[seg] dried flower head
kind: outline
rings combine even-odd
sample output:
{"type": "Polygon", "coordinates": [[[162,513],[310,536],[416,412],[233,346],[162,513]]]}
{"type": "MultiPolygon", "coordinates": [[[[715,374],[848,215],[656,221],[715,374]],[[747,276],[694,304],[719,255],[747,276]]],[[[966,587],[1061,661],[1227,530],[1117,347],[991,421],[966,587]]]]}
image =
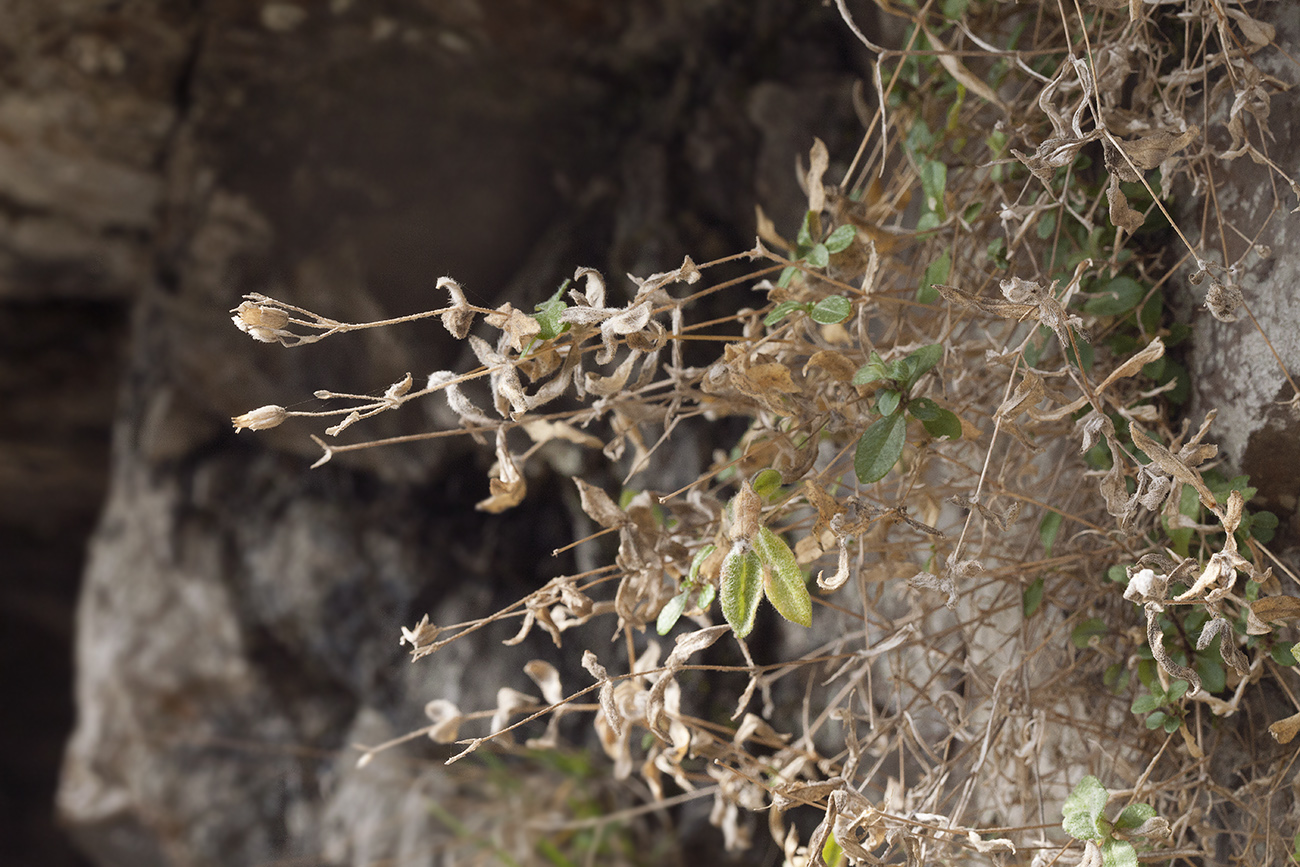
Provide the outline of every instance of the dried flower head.
{"type": "Polygon", "coordinates": [[[283,338],[297,337],[287,330],[290,319],[289,312],[274,306],[244,300],[238,307],[231,310],[233,323],[241,330],[260,342],[273,343],[278,342],[283,338]]]}
{"type": "Polygon", "coordinates": [[[243,429],[262,430],[273,428],[283,423],[289,416],[288,411],[283,407],[276,405],[267,405],[232,418],[232,422],[237,433],[243,429]]]}

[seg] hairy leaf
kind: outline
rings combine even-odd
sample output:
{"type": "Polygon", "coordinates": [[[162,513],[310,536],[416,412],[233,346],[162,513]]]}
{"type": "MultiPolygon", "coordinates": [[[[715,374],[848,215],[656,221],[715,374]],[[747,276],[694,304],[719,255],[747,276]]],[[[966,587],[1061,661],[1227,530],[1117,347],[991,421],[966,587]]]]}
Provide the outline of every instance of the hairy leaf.
{"type": "Polygon", "coordinates": [[[811,627],[811,601],[803,573],[787,543],[767,527],[761,527],[754,540],[755,549],[765,566],[764,593],[782,617],[805,627],[811,627]]]}
{"type": "Polygon", "coordinates": [[[763,591],[760,558],[744,541],[737,541],[722,564],[720,583],[721,610],[724,616],[738,638],[744,638],[752,631],[757,610],[763,591]]]}
{"type": "Polygon", "coordinates": [[[1062,826],[1065,832],[1076,839],[1083,840],[1099,840],[1104,834],[1098,824],[1108,799],[1108,792],[1096,777],[1089,775],[1082,778],[1067,798],[1062,808],[1063,816],[1062,826]]]}

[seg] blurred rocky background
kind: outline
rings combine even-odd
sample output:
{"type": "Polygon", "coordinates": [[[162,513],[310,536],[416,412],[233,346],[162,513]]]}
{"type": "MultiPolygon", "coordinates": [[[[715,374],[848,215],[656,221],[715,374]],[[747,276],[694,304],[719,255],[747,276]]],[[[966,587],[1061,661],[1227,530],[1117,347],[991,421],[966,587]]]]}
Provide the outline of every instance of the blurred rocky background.
{"type": "MultiPolygon", "coordinates": [[[[482,783],[444,774],[437,762],[381,760],[357,772],[351,742],[375,743],[421,725],[423,702],[441,696],[468,708],[494,707],[496,686],[520,683],[523,661],[555,652],[546,644],[502,649],[513,623],[485,631],[422,664],[407,664],[396,637],[426,612],[441,624],[486,614],[575,563],[549,552],[574,537],[568,515],[541,492],[569,488],[556,469],[516,511],[489,517],[471,508],[485,493],[489,452],[457,439],[360,453],[317,470],[307,423],[235,436],[228,417],[272,401],[315,409],[314,389],[374,392],[404,375],[464,366],[462,351],[434,322],[347,336],[292,350],[252,342],[231,325],[227,312],[247,292],[262,292],[342,320],[372,319],[440,306],[437,277],[452,275],[485,307],[510,299],[527,310],[582,264],[619,279],[744,250],[753,244],[756,201],[790,234],[804,206],[793,167],[818,135],[841,160],[851,156],[861,132],[851,93],[870,61],[828,5],[804,0],[10,0],[0,5],[0,370],[6,424],[0,427],[0,640],[5,707],[0,745],[0,844],[6,866],[440,863],[449,830],[430,813],[482,783]]],[[[1193,407],[1222,406],[1228,460],[1255,476],[1268,505],[1290,514],[1298,489],[1295,418],[1272,405],[1290,392],[1248,321],[1221,325],[1200,311],[1188,363],[1200,385],[1193,407]]],[[[1251,265],[1247,295],[1262,322],[1295,322],[1294,225],[1279,214],[1266,227],[1272,255],[1251,265]]],[[[1222,206],[1244,225],[1260,225],[1273,197],[1255,197],[1267,173],[1238,159],[1222,206]]],[[[367,428],[374,436],[426,430],[432,417],[406,412],[367,428]]],[[[1282,44],[1297,44],[1296,10],[1268,4],[1282,44]]],[[[1291,371],[1300,353],[1291,327],[1268,329],[1291,371]]],[[[1273,101],[1279,137],[1293,139],[1294,96],[1273,101]]],[[[676,460],[706,461],[709,443],[685,444],[676,460]]],[[[1276,148],[1294,178],[1300,151],[1276,148]]]]}
{"type": "MultiPolygon", "coordinates": [[[[232,327],[227,311],[247,292],[263,292],[343,320],[365,320],[440,306],[435,279],[454,275],[477,304],[535,304],[582,264],[601,268],[620,292],[625,272],[643,275],[751,247],[757,201],[791,234],[804,207],[793,166],[818,135],[847,160],[860,134],[850,92],[869,61],[830,7],[800,0],[498,0],[12,0],[0,5],[0,344],[6,424],[0,433],[0,521],[6,577],[0,587],[4,733],[0,754],[0,837],[6,865],[197,865],[435,863],[445,845],[426,805],[458,798],[466,784],[407,760],[356,771],[352,741],[374,743],[422,724],[422,703],[443,696],[467,708],[494,707],[496,686],[519,683],[522,662],[547,650],[500,647],[514,623],[451,647],[432,664],[408,664],[396,639],[425,612],[443,624],[491,612],[574,563],[549,552],[572,538],[567,513],[537,495],[501,517],[476,512],[491,454],[459,440],[367,452],[317,469],[307,423],[236,437],[228,417],[272,401],[312,409],[314,389],[372,392],[403,376],[459,366],[462,350],[433,322],[343,337],[295,350],[255,343],[232,327]]],[[[432,419],[411,413],[370,426],[368,436],[421,431],[432,419]]]]}

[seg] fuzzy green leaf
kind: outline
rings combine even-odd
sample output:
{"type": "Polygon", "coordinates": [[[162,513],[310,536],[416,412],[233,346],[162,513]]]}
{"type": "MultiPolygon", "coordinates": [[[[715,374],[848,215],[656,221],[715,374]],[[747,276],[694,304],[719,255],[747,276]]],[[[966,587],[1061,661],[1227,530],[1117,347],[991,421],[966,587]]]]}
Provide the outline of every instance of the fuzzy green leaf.
{"type": "Polygon", "coordinates": [[[1123,830],[1127,830],[1139,827],[1146,821],[1156,815],[1156,809],[1147,803],[1135,803],[1125,808],[1115,822],[1115,828],[1123,830]]]}
{"type": "Polygon", "coordinates": [[[758,555],[743,542],[737,542],[725,558],[721,569],[720,582],[721,609],[724,617],[738,638],[744,638],[752,631],[758,606],[762,597],[763,589],[761,562],[758,555]]]}
{"type": "Polygon", "coordinates": [[[857,231],[856,227],[850,224],[839,226],[825,239],[824,244],[828,251],[832,253],[837,253],[842,251],[848,247],[856,237],[857,231]]]}
{"type": "Polygon", "coordinates": [[[854,462],[855,472],[859,481],[864,484],[874,483],[889,473],[901,456],[905,442],[906,424],[904,414],[897,413],[878,420],[868,427],[857,445],[854,462]]]}
{"type": "Polygon", "coordinates": [[[717,591],[715,586],[710,583],[705,585],[700,589],[696,606],[705,612],[710,608],[716,596],[717,591]]]}
{"type": "Polygon", "coordinates": [[[802,302],[788,300],[780,303],[764,318],[763,322],[766,327],[770,327],[778,323],[796,310],[804,309],[808,306],[802,302]]]}
{"type": "Polygon", "coordinates": [[[696,552],[691,562],[688,579],[689,583],[694,584],[698,584],[698,575],[704,561],[716,550],[716,546],[712,544],[708,544],[696,552]]]}
{"type": "Polygon", "coordinates": [[[830,296],[817,302],[812,308],[810,315],[812,319],[820,324],[836,324],[847,319],[852,311],[851,301],[842,296],[830,296]]]}
{"type": "Polygon", "coordinates": [[[659,635],[663,636],[668,634],[676,624],[685,610],[690,590],[683,590],[667,602],[661,610],[657,619],[656,628],[659,635]]]}
{"type": "Polygon", "coordinates": [[[760,497],[767,499],[781,487],[781,473],[773,468],[768,468],[758,473],[752,480],[751,485],[753,489],[760,497]]]}
{"type": "Polygon", "coordinates": [[[540,330],[537,335],[538,340],[552,340],[570,326],[566,323],[560,323],[559,318],[567,307],[565,302],[557,298],[552,298],[535,306],[533,317],[540,325],[540,330]]]}
{"type": "Polygon", "coordinates": [[[1108,798],[1108,792],[1096,777],[1088,775],[1081,779],[1067,798],[1062,808],[1063,816],[1062,826],[1065,832],[1075,839],[1084,840],[1099,840],[1105,835],[1099,823],[1108,798]]]}
{"type": "Polygon", "coordinates": [[[780,615],[790,621],[806,627],[811,627],[811,601],[803,573],[787,543],[767,527],[762,527],[754,539],[755,550],[766,567],[764,578],[764,593],[780,615]]]}
{"type": "Polygon", "coordinates": [[[811,267],[818,268],[823,268],[827,266],[829,262],[829,252],[824,244],[818,244],[815,245],[807,251],[806,260],[811,267]]]}
{"type": "Polygon", "coordinates": [[[1132,844],[1126,841],[1112,839],[1108,839],[1101,845],[1103,867],[1138,867],[1138,861],[1136,851],[1132,844]]]}

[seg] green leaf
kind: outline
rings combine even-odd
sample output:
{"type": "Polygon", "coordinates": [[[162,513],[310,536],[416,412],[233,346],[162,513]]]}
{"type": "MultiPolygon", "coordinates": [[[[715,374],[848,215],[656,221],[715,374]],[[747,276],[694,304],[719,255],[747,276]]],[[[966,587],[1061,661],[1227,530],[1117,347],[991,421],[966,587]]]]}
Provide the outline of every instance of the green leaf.
{"type": "Polygon", "coordinates": [[[1091,618],[1077,625],[1071,633],[1071,642],[1080,650],[1088,649],[1091,637],[1105,635],[1108,631],[1108,627],[1105,622],[1097,618],[1091,618]]]}
{"type": "Polygon", "coordinates": [[[563,294],[572,281],[566,279],[549,299],[536,305],[533,317],[539,324],[541,329],[536,337],[541,340],[550,340],[562,333],[569,327],[568,323],[561,323],[558,319],[568,306],[562,299],[563,294]]]}
{"type": "Polygon", "coordinates": [[[1250,535],[1261,543],[1267,543],[1273,539],[1279,520],[1275,513],[1268,511],[1251,512],[1250,519],[1250,535]]]}
{"type": "Polygon", "coordinates": [[[738,638],[744,638],[752,631],[763,588],[761,563],[758,555],[743,542],[736,542],[724,560],[720,576],[720,592],[722,613],[738,638]]]}
{"type": "Polygon", "coordinates": [[[820,243],[815,245],[807,251],[806,260],[809,265],[815,268],[823,268],[827,266],[829,262],[829,252],[825,245],[820,243]]]}
{"type": "Polygon", "coordinates": [[[910,362],[911,372],[904,388],[909,390],[919,379],[922,375],[930,370],[942,359],[944,352],[943,344],[932,344],[920,348],[914,351],[907,357],[910,362]]]}
{"type": "Polygon", "coordinates": [[[878,353],[872,350],[868,362],[856,371],[851,384],[857,386],[867,385],[872,382],[888,378],[888,369],[878,353]]]}
{"type": "Polygon", "coordinates": [[[942,410],[933,400],[926,398],[919,398],[909,402],[907,409],[910,414],[918,420],[924,422],[938,419],[942,410]]]}
{"type": "Polygon", "coordinates": [[[1113,279],[1103,286],[1098,294],[1085,303],[1084,312],[1090,315],[1103,316],[1123,315],[1140,304],[1147,290],[1133,278],[1126,276],[1121,276],[1113,279]]]}
{"type": "Polygon", "coordinates": [[[831,233],[823,243],[829,252],[837,253],[847,249],[856,237],[857,233],[856,227],[850,224],[846,224],[839,227],[831,233]]]}
{"type": "MultiPolygon", "coordinates": [[[[843,867],[844,854],[833,834],[829,834],[826,841],[822,849],[822,858],[828,867],[843,867]]],[[[1300,849],[1300,834],[1297,834],[1297,849],[1300,849]]]]}
{"type": "Polygon", "coordinates": [[[1138,803],[1127,806],[1115,821],[1115,828],[1122,830],[1128,830],[1138,828],[1145,822],[1156,815],[1156,809],[1147,803],[1138,803]]]}
{"type": "Polygon", "coordinates": [[[1226,672],[1222,664],[1210,653],[1217,653],[1219,643],[1223,637],[1218,635],[1204,653],[1198,653],[1196,660],[1195,668],[1201,679],[1203,689],[1208,693],[1212,694],[1222,692],[1226,687],[1226,672]]]}
{"type": "Polygon", "coordinates": [[[782,271],[776,285],[780,288],[784,288],[788,287],[794,277],[800,270],[794,266],[787,266],[782,271]]]}
{"type": "Polygon", "coordinates": [[[1100,840],[1104,835],[1099,823],[1108,798],[1108,792],[1096,777],[1090,775],[1083,777],[1066,799],[1062,809],[1063,817],[1062,826],[1065,832],[1075,839],[1084,840],[1100,840]]]}
{"type": "Polygon", "coordinates": [[[938,417],[932,420],[922,422],[928,433],[937,439],[945,436],[953,440],[960,439],[962,435],[962,427],[960,419],[951,411],[940,408],[938,417]]]}
{"type": "Polygon", "coordinates": [[[900,392],[890,389],[882,389],[878,394],[877,398],[876,409],[881,415],[886,417],[894,415],[898,408],[901,398],[900,392]]]}
{"type": "Polygon", "coordinates": [[[874,483],[888,474],[901,456],[905,442],[906,422],[903,414],[898,413],[878,420],[868,427],[857,445],[854,462],[855,472],[860,482],[864,484],[874,483]]]}
{"type": "Polygon", "coordinates": [[[762,471],[755,476],[751,484],[754,491],[761,497],[766,499],[781,487],[781,473],[774,469],[769,468],[762,471]]]}
{"type": "Polygon", "coordinates": [[[1133,845],[1126,841],[1114,839],[1108,839],[1101,846],[1103,867],[1138,867],[1138,861],[1136,851],[1133,845]]]}
{"type": "Polygon", "coordinates": [[[804,309],[808,306],[802,302],[788,300],[779,303],[773,310],[768,313],[762,322],[766,327],[770,327],[778,323],[796,310],[804,309]]]}
{"type": "Polygon", "coordinates": [[[944,163],[930,159],[926,159],[921,162],[918,171],[925,200],[924,208],[942,218],[946,212],[944,199],[946,190],[947,167],[944,163]]]}
{"type": "Polygon", "coordinates": [[[785,541],[767,527],[761,527],[754,539],[755,549],[763,563],[768,566],[764,576],[764,593],[780,615],[788,620],[806,627],[811,627],[811,600],[804,576],[793,553],[785,541]]]}
{"type": "Polygon", "coordinates": [[[852,311],[851,301],[842,296],[830,296],[817,302],[810,311],[811,318],[820,324],[836,324],[848,318],[852,311]]]}
{"type": "Polygon", "coordinates": [[[1290,667],[1296,665],[1297,661],[1287,646],[1280,644],[1276,644],[1270,650],[1270,656],[1277,665],[1290,667]]]}
{"type": "Polygon", "coordinates": [[[802,247],[811,247],[813,243],[812,235],[813,231],[812,222],[818,219],[817,215],[814,211],[810,210],[805,213],[804,218],[796,237],[796,244],[802,247]]]}
{"type": "Polygon", "coordinates": [[[1117,662],[1108,667],[1105,671],[1103,677],[1103,683],[1112,693],[1119,695],[1127,686],[1131,678],[1130,673],[1122,662],[1117,662]]]}
{"type": "Polygon", "coordinates": [[[1032,617],[1040,606],[1044,592],[1045,582],[1043,577],[1039,575],[1022,593],[1022,611],[1025,618],[1032,617]]]}
{"type": "Polygon", "coordinates": [[[656,628],[659,635],[663,636],[668,634],[676,624],[685,610],[690,590],[683,590],[667,602],[661,610],[657,619],[656,628]]]}
{"type": "Polygon", "coordinates": [[[704,584],[699,593],[697,603],[698,608],[702,610],[707,611],[711,606],[716,596],[717,591],[715,586],[712,583],[704,584]]]}
{"type": "Polygon", "coordinates": [[[918,288],[917,299],[923,304],[933,304],[939,300],[939,291],[933,288],[935,283],[947,283],[950,274],[952,261],[950,253],[946,250],[942,255],[930,263],[924,271],[921,282],[918,288]]]}
{"type": "Polygon", "coordinates": [[[1179,700],[1186,692],[1190,685],[1188,681],[1181,679],[1174,679],[1170,684],[1166,694],[1167,701],[1172,702],[1179,700]]]}
{"type": "MultiPolygon", "coordinates": [[[[696,552],[691,562],[688,581],[693,584],[698,584],[698,577],[700,569],[705,561],[716,549],[716,545],[708,544],[696,552]]],[[[701,608],[708,607],[701,602],[701,608]]]]}
{"type": "Polygon", "coordinates": [[[1135,698],[1131,705],[1131,712],[1135,714],[1147,714],[1164,704],[1164,699],[1163,695],[1155,695],[1151,693],[1145,693],[1135,698]]]}
{"type": "Polygon", "coordinates": [[[1043,214],[1038,221],[1036,232],[1039,240],[1045,240],[1055,234],[1057,213],[1049,211],[1043,214]]]}
{"type": "Polygon", "coordinates": [[[1046,556],[1050,557],[1054,542],[1062,522],[1062,516],[1059,512],[1051,511],[1044,516],[1040,524],[1039,532],[1046,556]]]}
{"type": "Polygon", "coordinates": [[[1171,717],[1162,711],[1156,711],[1147,717],[1144,724],[1148,730],[1154,730],[1164,725],[1171,717]]]}
{"type": "Polygon", "coordinates": [[[1171,734],[1175,731],[1182,725],[1182,721],[1180,717],[1172,715],[1168,715],[1164,721],[1163,728],[1166,733],[1171,734]]]}

